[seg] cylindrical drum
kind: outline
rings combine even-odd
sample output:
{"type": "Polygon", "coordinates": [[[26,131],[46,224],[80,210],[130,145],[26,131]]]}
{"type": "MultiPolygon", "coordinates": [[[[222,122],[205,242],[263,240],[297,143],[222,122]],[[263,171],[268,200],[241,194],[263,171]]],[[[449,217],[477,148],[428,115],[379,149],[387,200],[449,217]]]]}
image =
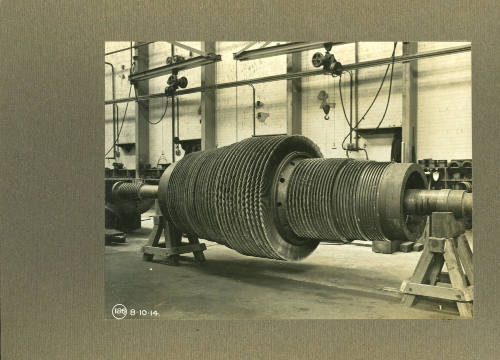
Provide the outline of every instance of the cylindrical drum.
{"type": "Polygon", "coordinates": [[[245,255],[286,260],[298,260],[310,254],[317,246],[319,241],[312,239],[305,239],[294,236],[283,236],[286,231],[280,228],[280,224],[276,198],[278,192],[277,185],[283,177],[279,177],[284,164],[290,164],[290,154],[296,154],[298,158],[317,158],[322,156],[316,145],[303,136],[265,136],[251,138],[219,149],[188,154],[173,166],[168,167],[160,181],[158,189],[158,199],[162,214],[172,221],[181,231],[223,244],[245,255]]]}

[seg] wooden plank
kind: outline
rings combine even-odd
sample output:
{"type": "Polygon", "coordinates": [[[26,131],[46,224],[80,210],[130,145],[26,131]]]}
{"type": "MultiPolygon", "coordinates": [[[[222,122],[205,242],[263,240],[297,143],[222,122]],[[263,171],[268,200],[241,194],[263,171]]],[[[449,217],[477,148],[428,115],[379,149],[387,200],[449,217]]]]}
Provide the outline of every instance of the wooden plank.
{"type": "Polygon", "coordinates": [[[470,286],[468,286],[465,292],[466,299],[470,301],[473,301],[474,297],[474,286],[472,285],[470,286]]]}
{"type": "Polygon", "coordinates": [[[164,225],[163,217],[161,216],[155,216],[153,217],[154,225],[153,229],[149,236],[148,240],[147,245],[152,246],[156,246],[158,243],[162,233],[164,225]]]}
{"type": "MultiPolygon", "coordinates": [[[[182,238],[182,234],[169,219],[165,219],[164,223],[165,233],[165,244],[166,248],[172,249],[177,247],[181,244],[182,238]]],[[[178,253],[174,253],[169,255],[166,260],[168,264],[174,265],[178,264],[180,258],[178,253]]]]}
{"type": "MultiPolygon", "coordinates": [[[[205,257],[203,251],[194,251],[193,253],[194,257],[197,262],[201,262],[205,261],[205,257]]],[[[195,245],[199,245],[199,239],[197,236],[193,235],[188,235],[188,239],[189,243],[195,245]]]]}
{"type": "MultiPolygon", "coordinates": [[[[447,239],[446,244],[444,256],[450,279],[452,286],[464,292],[467,291],[467,282],[464,274],[461,267],[453,241],[453,239],[447,239]]],[[[460,315],[464,317],[472,317],[472,303],[463,303],[457,302],[457,305],[460,315]]]]}
{"type": "Polygon", "coordinates": [[[400,245],[400,251],[405,252],[411,252],[415,243],[411,241],[406,241],[408,242],[402,242],[400,245]]]}
{"type": "Polygon", "coordinates": [[[429,276],[429,283],[430,285],[434,285],[438,282],[443,266],[444,262],[444,258],[442,254],[440,253],[435,253],[429,276]]]}
{"type": "Polygon", "coordinates": [[[457,239],[457,252],[461,263],[466,276],[470,284],[473,285],[474,283],[473,267],[472,256],[472,252],[470,248],[469,244],[465,235],[460,235],[457,239]]]}
{"type": "Polygon", "coordinates": [[[445,238],[442,238],[430,237],[427,244],[429,248],[429,251],[435,253],[442,253],[444,252],[445,242],[445,238]]]}
{"type": "Polygon", "coordinates": [[[435,285],[443,287],[451,287],[451,284],[449,283],[437,282],[435,285]]]}
{"type": "MultiPolygon", "coordinates": [[[[411,282],[416,283],[423,283],[427,280],[430,270],[430,268],[433,262],[434,254],[432,253],[425,247],[415,269],[414,273],[410,279],[411,282]]],[[[402,299],[402,303],[408,306],[413,306],[416,300],[415,295],[405,294],[402,299]]]]}
{"type": "Polygon", "coordinates": [[[466,301],[466,297],[463,291],[452,287],[444,287],[433,285],[420,284],[409,282],[404,282],[401,290],[403,293],[429,297],[448,300],[457,301],[466,301]]]}
{"type": "Polygon", "coordinates": [[[160,247],[144,246],[143,249],[144,252],[150,254],[164,256],[169,256],[187,253],[206,250],[205,244],[187,244],[182,246],[174,247],[162,248],[160,247]]]}
{"type": "Polygon", "coordinates": [[[450,278],[448,273],[443,271],[439,274],[439,278],[438,280],[439,282],[443,282],[450,283],[450,278]]]}
{"type": "Polygon", "coordinates": [[[456,220],[452,212],[432,212],[431,232],[431,236],[438,238],[453,238],[463,233],[464,231],[463,225],[456,220]]]}
{"type": "Polygon", "coordinates": [[[419,242],[416,242],[413,247],[413,250],[418,252],[423,250],[424,248],[424,244],[419,242]]]}
{"type": "MultiPolygon", "coordinates": [[[[149,236],[146,246],[157,246],[161,237],[164,227],[164,221],[162,216],[153,216],[154,226],[149,236]]],[[[151,261],[153,258],[153,254],[149,254],[144,252],[144,246],[143,249],[143,260],[147,261],[151,261]]]]}
{"type": "Polygon", "coordinates": [[[372,251],[376,253],[378,253],[391,254],[399,249],[401,242],[402,241],[394,240],[374,240],[372,243],[372,251]]]}

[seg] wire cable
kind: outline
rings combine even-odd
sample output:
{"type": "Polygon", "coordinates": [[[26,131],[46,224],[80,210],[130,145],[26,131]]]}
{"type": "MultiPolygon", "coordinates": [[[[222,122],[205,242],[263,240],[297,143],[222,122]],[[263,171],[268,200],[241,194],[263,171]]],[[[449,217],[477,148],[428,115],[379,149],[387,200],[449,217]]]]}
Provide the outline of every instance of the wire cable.
{"type": "Polygon", "coordinates": [[[167,96],[164,111],[161,117],[158,121],[154,122],[153,122],[146,118],[147,122],[152,125],[155,125],[161,123],[164,118],[166,114],[168,107],[168,98],[167,96]]]}
{"type": "MultiPolygon", "coordinates": [[[[105,154],[105,158],[108,155],[117,144],[123,127],[127,112],[128,108],[129,102],[127,102],[122,120],[121,124],[116,136],[116,140],[115,138],[113,144],[110,148],[105,154]]],[[[130,97],[132,88],[132,85],[130,85],[128,97],[130,97]]]]}
{"type": "MultiPolygon", "coordinates": [[[[105,153],[105,157],[114,149],[118,142],[124,123],[128,108],[129,102],[127,102],[122,120],[120,127],[113,142],[113,144],[109,150],[105,153]]],[[[132,62],[132,60],[131,60],[131,64],[130,73],[134,73],[135,71],[135,63],[132,62]]],[[[130,84],[128,96],[129,99],[130,97],[133,84],[130,84]]],[[[137,101],[137,94],[134,86],[135,95],[137,101]]],[[[118,112],[118,106],[116,103],[116,108],[118,112]]]]}
{"type": "MultiPolygon", "coordinates": [[[[360,123],[364,120],[376,101],[385,82],[389,68],[391,68],[390,83],[389,88],[388,99],[384,113],[375,130],[379,128],[385,118],[388,108],[390,100],[392,90],[392,86],[394,63],[394,58],[397,45],[397,42],[394,42],[394,45],[391,57],[392,57],[392,62],[387,67],[380,85],[375,96],[370,105],[361,118],[357,123],[356,127],[353,127],[349,133],[345,137],[342,142],[342,148],[347,151],[347,150],[344,146],[346,140],[352,133],[354,131],[358,130],[360,123]]],[[[340,97],[342,105],[343,106],[343,103],[342,95],[340,92],[340,97]]],[[[347,120],[347,116],[343,107],[345,119],[347,120]]],[[[340,85],[340,78],[339,83],[340,85]]]]}
{"type": "Polygon", "coordinates": [[[349,126],[351,126],[350,120],[348,118],[345,110],[342,93],[341,87],[341,83],[342,75],[340,75],[339,78],[339,85],[338,83],[339,90],[339,94],[341,102],[341,104],[344,116],[346,121],[349,126]]]}

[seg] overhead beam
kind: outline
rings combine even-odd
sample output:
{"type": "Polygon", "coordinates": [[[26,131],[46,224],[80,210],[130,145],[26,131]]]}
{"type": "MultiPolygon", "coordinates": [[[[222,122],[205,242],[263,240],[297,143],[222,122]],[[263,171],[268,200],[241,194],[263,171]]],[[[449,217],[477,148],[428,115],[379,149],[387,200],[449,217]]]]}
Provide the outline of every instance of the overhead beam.
{"type": "MultiPolygon", "coordinates": [[[[287,79],[287,135],[298,135],[302,134],[302,78],[287,79]]],[[[301,71],[301,53],[293,53],[287,55],[287,73],[296,73],[301,71]]]]}
{"type": "MultiPolygon", "coordinates": [[[[283,55],[292,53],[305,51],[314,49],[323,48],[325,43],[329,42],[291,42],[287,43],[268,47],[262,47],[257,49],[247,50],[246,49],[234,54],[233,57],[236,60],[242,61],[253,60],[268,57],[283,55]]],[[[339,45],[344,44],[343,42],[333,42],[332,45],[339,45]]]]}
{"type": "Polygon", "coordinates": [[[174,71],[178,71],[185,70],[210,64],[221,60],[220,55],[211,54],[206,56],[199,56],[191,58],[175,63],[147,70],[139,71],[129,76],[129,81],[132,83],[152,79],[156,77],[162,76],[170,74],[174,71]]]}
{"type": "MultiPolygon", "coordinates": [[[[177,91],[176,96],[184,95],[218,89],[224,89],[239,86],[247,86],[250,84],[255,84],[286,80],[290,79],[313,76],[324,75],[329,74],[322,70],[309,70],[295,73],[288,73],[252,79],[216,84],[208,88],[203,86],[190,88],[177,91]]],[[[394,61],[395,63],[411,61],[415,61],[426,58],[448,55],[471,51],[471,45],[466,45],[450,48],[420,53],[418,54],[385,58],[343,65],[343,70],[353,70],[362,69],[390,64],[394,61]]],[[[148,99],[166,97],[165,93],[157,93],[137,98],[140,102],[148,99]]],[[[134,98],[122,98],[114,100],[105,100],[105,105],[116,103],[120,103],[137,100],[134,98]]]]}
{"type": "MultiPolygon", "coordinates": [[[[208,90],[201,93],[201,114],[202,118],[201,131],[201,146],[202,150],[214,149],[217,147],[216,140],[216,91],[214,87],[216,83],[216,64],[212,63],[201,68],[201,88],[213,89],[212,90],[208,90]]],[[[212,41],[202,42],[202,50],[206,53],[215,53],[216,42],[212,41]]]]}
{"type": "MultiPolygon", "coordinates": [[[[417,113],[418,97],[417,77],[418,69],[418,63],[413,61],[414,62],[403,62],[402,85],[402,142],[403,146],[402,151],[402,162],[416,162],[417,113]]],[[[403,56],[412,55],[417,54],[418,48],[418,42],[403,42],[403,56]]]]}

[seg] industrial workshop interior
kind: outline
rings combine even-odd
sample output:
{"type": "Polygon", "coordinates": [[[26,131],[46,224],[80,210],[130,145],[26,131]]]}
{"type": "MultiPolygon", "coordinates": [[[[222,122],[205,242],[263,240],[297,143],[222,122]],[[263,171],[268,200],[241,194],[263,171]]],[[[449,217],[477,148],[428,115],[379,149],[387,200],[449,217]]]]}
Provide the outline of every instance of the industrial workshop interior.
{"type": "Polygon", "coordinates": [[[465,319],[472,318],[474,300],[472,202],[471,42],[375,42],[177,41],[105,42],[105,234],[104,245],[105,285],[105,319],[465,319]]]}

